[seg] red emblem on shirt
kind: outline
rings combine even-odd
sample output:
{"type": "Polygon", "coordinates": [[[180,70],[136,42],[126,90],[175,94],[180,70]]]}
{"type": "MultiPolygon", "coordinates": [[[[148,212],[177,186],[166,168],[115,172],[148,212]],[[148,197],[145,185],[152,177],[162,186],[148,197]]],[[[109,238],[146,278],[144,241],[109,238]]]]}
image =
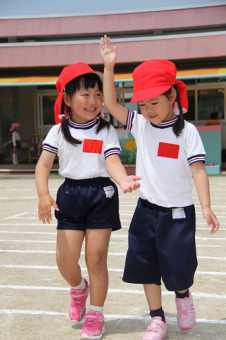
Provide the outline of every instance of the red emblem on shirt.
{"type": "Polygon", "coordinates": [[[168,158],[171,158],[178,159],[179,152],[179,148],[180,146],[176,144],[173,144],[160,142],[159,145],[158,152],[157,156],[168,158]]]}
{"type": "Polygon", "coordinates": [[[90,153],[96,153],[101,154],[103,142],[102,140],[97,140],[85,139],[83,143],[83,152],[90,153]]]}

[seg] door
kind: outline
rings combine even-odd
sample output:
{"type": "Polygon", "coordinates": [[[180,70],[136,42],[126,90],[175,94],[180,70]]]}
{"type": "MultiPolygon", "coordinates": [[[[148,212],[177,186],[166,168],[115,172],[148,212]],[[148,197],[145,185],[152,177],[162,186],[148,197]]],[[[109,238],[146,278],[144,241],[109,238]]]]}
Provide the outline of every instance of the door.
{"type": "Polygon", "coordinates": [[[45,91],[37,91],[37,127],[38,133],[47,133],[50,129],[55,123],[54,114],[54,107],[56,99],[58,94],[57,91],[53,90],[47,90],[45,91]]]}

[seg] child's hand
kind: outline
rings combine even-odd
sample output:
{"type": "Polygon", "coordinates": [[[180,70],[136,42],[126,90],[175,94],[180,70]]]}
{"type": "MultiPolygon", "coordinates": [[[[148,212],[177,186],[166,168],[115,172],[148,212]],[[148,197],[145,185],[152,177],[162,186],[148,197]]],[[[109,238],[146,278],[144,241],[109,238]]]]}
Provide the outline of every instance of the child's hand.
{"type": "Polygon", "coordinates": [[[217,218],[213,212],[210,208],[204,208],[203,211],[203,215],[206,220],[209,227],[211,227],[212,225],[211,234],[212,234],[218,231],[219,227],[219,223],[217,219],[217,218]]]}
{"type": "Polygon", "coordinates": [[[106,36],[105,34],[103,38],[101,38],[100,45],[100,50],[102,59],[104,63],[104,65],[109,66],[114,66],[116,62],[117,54],[117,49],[115,45],[113,48],[113,50],[111,50],[110,45],[110,38],[106,36]]]}
{"type": "Polygon", "coordinates": [[[140,183],[135,182],[142,179],[140,177],[131,175],[131,176],[124,177],[120,182],[120,186],[122,190],[124,193],[131,192],[133,191],[131,190],[135,190],[140,187],[140,183]]]}
{"type": "Polygon", "coordinates": [[[51,207],[52,205],[58,212],[59,210],[59,209],[56,203],[52,197],[48,194],[43,194],[45,195],[40,196],[39,200],[38,209],[38,213],[39,221],[42,221],[45,225],[46,221],[48,224],[52,220],[51,207]]]}

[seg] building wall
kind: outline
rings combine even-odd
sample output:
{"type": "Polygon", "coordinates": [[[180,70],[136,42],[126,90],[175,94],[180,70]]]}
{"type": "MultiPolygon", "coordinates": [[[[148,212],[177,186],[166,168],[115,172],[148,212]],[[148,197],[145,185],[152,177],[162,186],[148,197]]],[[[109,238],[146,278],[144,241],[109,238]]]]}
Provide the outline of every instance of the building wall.
{"type": "Polygon", "coordinates": [[[0,56],[0,68],[35,67],[41,67],[62,66],[76,62],[83,61],[92,65],[102,64],[99,49],[100,37],[107,33],[112,39],[112,44],[116,44],[118,48],[118,63],[138,63],[151,58],[163,58],[173,60],[207,58],[226,57],[226,31],[220,26],[225,25],[226,6],[221,6],[147,12],[81,16],[61,17],[14,19],[0,19],[0,38],[8,37],[8,43],[1,43],[0,56]]]}

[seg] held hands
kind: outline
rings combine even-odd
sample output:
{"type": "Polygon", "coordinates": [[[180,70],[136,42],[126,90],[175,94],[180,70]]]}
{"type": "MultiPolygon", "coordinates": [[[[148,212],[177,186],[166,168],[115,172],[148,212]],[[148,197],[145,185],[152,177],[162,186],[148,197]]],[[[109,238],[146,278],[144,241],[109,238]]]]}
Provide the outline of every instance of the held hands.
{"type": "Polygon", "coordinates": [[[203,209],[203,215],[206,220],[209,227],[211,227],[212,225],[211,234],[212,234],[218,231],[219,227],[219,220],[218,222],[217,218],[213,212],[209,207],[203,209]]]}
{"type": "Polygon", "coordinates": [[[55,209],[55,210],[59,211],[59,209],[56,203],[52,197],[48,194],[45,194],[39,197],[38,212],[39,221],[42,221],[44,225],[46,222],[50,224],[51,219],[52,221],[51,207],[52,205],[55,209]]]}
{"type": "Polygon", "coordinates": [[[113,50],[111,50],[110,43],[110,38],[105,35],[101,39],[100,44],[100,48],[101,56],[105,66],[114,66],[116,62],[117,54],[117,49],[115,45],[113,48],[113,50]]]}
{"type": "Polygon", "coordinates": [[[132,175],[130,176],[124,177],[120,182],[120,186],[122,190],[124,193],[131,192],[134,190],[135,190],[140,187],[140,183],[136,182],[137,180],[141,180],[141,178],[137,176],[132,175]]]}

